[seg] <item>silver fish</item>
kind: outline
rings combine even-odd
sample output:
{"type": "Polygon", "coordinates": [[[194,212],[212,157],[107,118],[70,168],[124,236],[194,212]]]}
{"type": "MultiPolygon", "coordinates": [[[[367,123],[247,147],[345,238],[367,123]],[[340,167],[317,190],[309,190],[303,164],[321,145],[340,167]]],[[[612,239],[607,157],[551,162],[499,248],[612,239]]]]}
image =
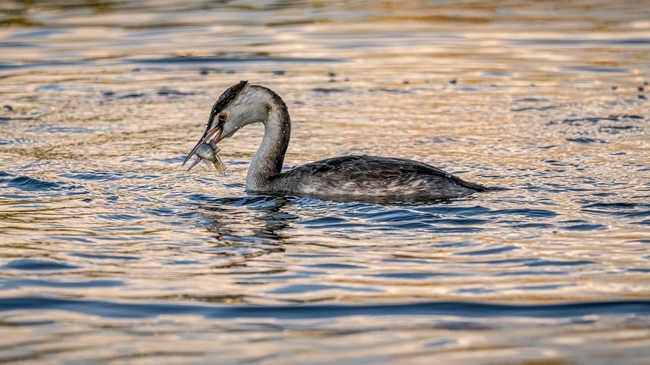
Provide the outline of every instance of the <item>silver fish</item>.
{"type": "Polygon", "coordinates": [[[189,167],[189,171],[201,161],[203,161],[209,168],[214,167],[218,173],[222,173],[226,170],[226,166],[222,163],[217,153],[221,150],[216,145],[212,146],[212,144],[203,143],[196,149],[195,153],[198,157],[196,161],[189,167]],[[208,163],[209,160],[212,164],[208,163]]]}
{"type": "Polygon", "coordinates": [[[213,162],[217,160],[216,153],[216,152],[209,144],[203,143],[205,144],[200,145],[196,151],[196,155],[202,158],[213,162]]]}

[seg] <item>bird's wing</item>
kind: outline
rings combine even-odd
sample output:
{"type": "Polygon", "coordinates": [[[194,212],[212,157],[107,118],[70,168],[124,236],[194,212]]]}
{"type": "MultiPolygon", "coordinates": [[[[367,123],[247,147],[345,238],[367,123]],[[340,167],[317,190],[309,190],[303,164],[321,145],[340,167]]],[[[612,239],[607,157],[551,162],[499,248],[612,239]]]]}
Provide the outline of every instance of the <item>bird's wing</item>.
{"type": "Polygon", "coordinates": [[[321,180],[340,180],[341,176],[350,181],[370,181],[407,180],[413,178],[420,178],[428,176],[435,176],[450,180],[460,186],[477,191],[488,190],[484,185],[468,182],[437,168],[424,163],[405,159],[368,156],[363,156],[345,156],[327,159],[315,162],[295,168],[285,173],[286,177],[305,178],[312,176],[317,177],[321,180]]]}

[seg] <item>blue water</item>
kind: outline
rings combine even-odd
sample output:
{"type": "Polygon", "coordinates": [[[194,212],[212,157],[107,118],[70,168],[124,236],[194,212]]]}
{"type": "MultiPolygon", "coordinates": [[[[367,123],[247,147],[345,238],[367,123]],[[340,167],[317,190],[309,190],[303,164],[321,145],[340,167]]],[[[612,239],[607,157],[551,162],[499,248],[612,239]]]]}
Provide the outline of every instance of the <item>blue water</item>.
{"type": "Polygon", "coordinates": [[[650,355],[650,119],[647,89],[650,78],[650,8],[646,3],[612,4],[590,0],[573,2],[516,2],[476,6],[458,2],[194,2],[190,4],[105,2],[53,3],[6,2],[0,10],[0,363],[336,363],[573,364],[646,363],[650,355]],[[242,80],[271,87],[287,102],[292,118],[292,138],[284,168],[344,154],[392,156],[420,160],[493,189],[464,199],[413,202],[324,200],[305,197],[250,195],[243,190],[247,168],[264,131],[250,126],[219,144],[227,175],[219,175],[200,167],[189,173],[180,165],[204,129],[210,107],[225,88],[242,80]]]}
{"type": "Polygon", "coordinates": [[[577,318],[596,315],[622,315],[647,316],[650,312],[650,301],[622,301],[541,305],[504,305],[466,302],[427,302],[407,304],[383,305],[358,305],[246,306],[216,306],[156,303],[141,304],[57,299],[19,298],[1,299],[2,310],[62,310],[108,318],[148,318],[166,315],[192,315],[201,316],[207,319],[258,318],[285,320],[290,319],[315,319],[357,316],[455,316],[463,318],[507,318],[511,317],[526,318],[577,318]]]}

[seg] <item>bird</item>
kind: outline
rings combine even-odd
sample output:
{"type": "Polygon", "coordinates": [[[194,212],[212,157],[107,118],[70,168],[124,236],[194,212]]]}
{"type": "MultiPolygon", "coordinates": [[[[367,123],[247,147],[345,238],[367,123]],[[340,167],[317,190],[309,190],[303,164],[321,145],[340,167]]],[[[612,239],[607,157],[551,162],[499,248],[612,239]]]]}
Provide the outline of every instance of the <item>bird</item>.
{"type": "MultiPolygon", "coordinates": [[[[245,79],[224,91],[212,107],[203,136],[185,159],[183,166],[206,142],[215,147],[221,140],[231,137],[242,128],[251,124],[261,123],[264,127],[264,137],[250,164],[246,179],[246,192],[256,194],[279,194],[333,199],[337,197],[354,199],[373,198],[396,199],[402,201],[457,198],[488,190],[484,185],[467,181],[426,163],[400,158],[354,155],[329,158],[283,171],[283,164],[290,140],[291,120],[287,106],[280,96],[266,86],[250,84],[245,79]]],[[[197,163],[202,159],[197,155],[197,163]]]]}

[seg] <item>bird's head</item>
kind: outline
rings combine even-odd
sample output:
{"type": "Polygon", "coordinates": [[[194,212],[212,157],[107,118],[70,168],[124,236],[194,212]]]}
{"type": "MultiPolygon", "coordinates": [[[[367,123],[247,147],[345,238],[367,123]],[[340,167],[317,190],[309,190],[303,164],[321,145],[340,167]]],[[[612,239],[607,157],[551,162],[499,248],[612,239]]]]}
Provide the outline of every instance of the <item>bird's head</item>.
{"type": "Polygon", "coordinates": [[[228,138],[235,134],[241,128],[249,124],[264,122],[267,120],[270,108],[268,102],[269,95],[262,90],[251,85],[246,81],[240,81],[239,83],[228,88],[218,99],[212,108],[204,134],[196,145],[188,155],[183,163],[183,166],[203,143],[211,143],[214,145],[223,139],[228,138]]]}

